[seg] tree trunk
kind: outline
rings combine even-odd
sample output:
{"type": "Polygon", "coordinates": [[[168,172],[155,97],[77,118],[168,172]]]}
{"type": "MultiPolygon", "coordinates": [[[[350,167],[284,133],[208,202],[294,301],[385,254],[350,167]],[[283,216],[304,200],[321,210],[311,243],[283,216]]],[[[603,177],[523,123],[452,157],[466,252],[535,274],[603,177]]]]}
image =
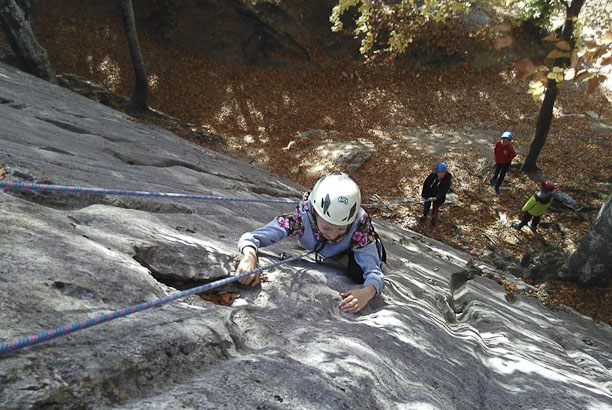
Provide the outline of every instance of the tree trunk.
{"type": "Polygon", "coordinates": [[[130,101],[131,108],[139,112],[144,112],[148,111],[147,101],[148,99],[148,83],[145,65],[141,51],[137,35],[133,9],[132,0],[120,0],[120,5],[124,21],[124,25],[129,46],[130,52],[135,74],[135,83],[132,95],[130,101]]]}
{"type": "Polygon", "coordinates": [[[37,41],[31,26],[29,18],[29,10],[25,10],[14,0],[3,0],[0,4],[0,25],[6,36],[23,70],[38,77],[53,83],[58,83],[45,50],[37,41]]]}
{"type": "Polygon", "coordinates": [[[575,280],[582,285],[591,286],[607,286],[610,282],[612,278],[612,195],[609,195],[607,200],[602,207],[596,219],[587,235],[581,242],[579,247],[570,257],[568,263],[568,277],[563,279],[575,280]]]}
{"type": "Polygon", "coordinates": [[[528,154],[521,169],[526,172],[532,171],[537,169],[536,161],[543,147],[544,147],[553,117],[553,110],[558,92],[556,81],[550,78],[548,81],[544,99],[541,106],[537,120],[535,135],[532,140],[528,154]]]}
{"type": "MultiPolygon", "coordinates": [[[[535,133],[531,143],[529,152],[522,166],[522,170],[526,172],[532,171],[537,169],[537,159],[546,142],[547,137],[553,117],[553,110],[558,92],[557,83],[554,79],[549,79],[547,85],[547,89],[538,115],[535,133]]],[[[574,19],[578,17],[585,0],[574,0],[566,10],[566,18],[561,33],[561,39],[569,43],[572,49],[574,47],[575,41],[573,34],[574,28],[574,19]]],[[[569,61],[569,58],[556,58],[553,63],[553,67],[566,67],[569,61]]]]}

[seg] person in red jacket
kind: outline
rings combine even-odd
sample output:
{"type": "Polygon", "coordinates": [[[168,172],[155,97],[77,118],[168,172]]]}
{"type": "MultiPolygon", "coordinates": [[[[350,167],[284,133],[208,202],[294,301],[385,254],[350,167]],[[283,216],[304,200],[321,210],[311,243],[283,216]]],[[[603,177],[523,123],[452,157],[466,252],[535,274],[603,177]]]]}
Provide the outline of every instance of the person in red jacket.
{"type": "Polygon", "coordinates": [[[495,191],[496,195],[500,195],[500,187],[509,168],[513,158],[517,155],[511,142],[513,135],[509,130],[502,133],[500,140],[496,144],[494,148],[495,161],[496,163],[494,176],[488,180],[491,183],[495,183],[495,191]]]}

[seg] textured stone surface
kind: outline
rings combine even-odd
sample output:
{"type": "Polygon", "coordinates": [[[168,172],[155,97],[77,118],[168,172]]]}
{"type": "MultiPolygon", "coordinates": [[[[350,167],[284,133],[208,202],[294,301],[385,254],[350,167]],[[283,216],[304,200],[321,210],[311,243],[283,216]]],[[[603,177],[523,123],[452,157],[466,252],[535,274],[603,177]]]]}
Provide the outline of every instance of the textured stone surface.
{"type": "Polygon", "coordinates": [[[335,166],[343,169],[347,169],[349,173],[354,173],[362,167],[366,162],[370,160],[374,149],[374,144],[370,142],[348,141],[316,141],[312,144],[316,147],[317,155],[321,161],[329,161],[335,166]]]}
{"type": "MultiPolygon", "coordinates": [[[[612,329],[569,310],[549,311],[533,300],[518,296],[507,303],[504,289],[494,281],[471,274],[472,270],[492,270],[477,262],[466,269],[468,255],[393,225],[376,223],[377,231],[384,237],[389,257],[386,290],[359,315],[347,315],[338,310],[339,292],[354,286],[334,264],[316,265],[309,260],[272,270],[262,288],[244,290],[233,307],[216,306],[194,297],[87,329],[22,351],[0,361],[0,408],[119,408],[123,409],[228,408],[393,409],[397,408],[484,409],[514,408],[605,409],[612,407],[612,354],[609,347],[612,329]]],[[[157,281],[146,267],[134,259],[137,249],[152,251],[148,264],[156,269],[194,275],[204,270],[215,275],[230,272],[239,235],[292,208],[276,204],[221,203],[154,199],[0,192],[0,340],[4,341],[168,294],[174,290],[157,281]]],[[[9,180],[252,197],[300,197],[301,187],[267,172],[193,145],[163,130],[141,123],[70,92],[0,65],[0,102],[0,124],[0,161],[9,167],[9,180]]],[[[286,241],[266,251],[261,263],[274,261],[278,252],[298,253],[296,242],[286,241]]]]}
{"type": "Polygon", "coordinates": [[[612,280],[612,196],[609,196],[599,212],[597,217],[594,222],[592,228],[581,242],[578,251],[571,256],[568,262],[568,269],[567,276],[572,279],[577,280],[580,284],[590,286],[607,286],[612,280]]]}
{"type": "Polygon", "coordinates": [[[551,209],[555,210],[564,211],[577,211],[583,207],[575,201],[570,195],[565,192],[561,191],[555,191],[553,194],[553,201],[551,204],[551,209]]]}

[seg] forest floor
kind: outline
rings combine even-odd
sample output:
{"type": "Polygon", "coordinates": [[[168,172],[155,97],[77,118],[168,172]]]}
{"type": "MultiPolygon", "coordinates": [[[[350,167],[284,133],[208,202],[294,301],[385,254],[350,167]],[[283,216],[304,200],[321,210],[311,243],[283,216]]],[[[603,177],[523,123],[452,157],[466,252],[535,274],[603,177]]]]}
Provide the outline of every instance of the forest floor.
{"type": "MultiPolygon", "coordinates": [[[[376,194],[384,203],[399,198],[419,199],[422,182],[438,161],[446,161],[454,178],[452,190],[457,199],[441,208],[438,226],[418,225],[421,209],[418,205],[377,209],[373,215],[401,225],[458,248],[485,262],[499,265],[499,257],[520,259],[526,253],[540,251],[554,244],[566,256],[571,253],[588,230],[607,194],[600,187],[611,179],[612,107],[602,94],[588,95],[578,88],[568,87],[560,91],[548,140],[538,160],[541,173],[589,210],[584,212],[549,212],[536,235],[525,229],[520,233],[509,226],[519,217],[522,205],[539,188],[533,177],[512,168],[499,197],[476,169],[481,160],[493,161],[493,145],[503,130],[513,130],[519,162],[527,154],[539,107],[526,92],[527,84],[514,82],[511,68],[474,70],[467,64],[453,65],[444,70],[419,72],[403,67],[370,67],[354,61],[340,61],[319,66],[283,68],[246,66],[215,61],[191,49],[178,49],[143,34],[140,39],[151,85],[151,107],[197,125],[203,130],[222,135],[228,144],[222,149],[232,156],[249,161],[310,188],[319,177],[338,167],[331,161],[321,159],[321,142],[358,141],[371,146],[371,159],[351,175],[361,187],[365,202],[372,202],[376,194]],[[298,136],[310,130],[317,130],[306,139],[298,136]]],[[[50,7],[36,17],[35,31],[58,73],[74,73],[126,96],[131,93],[133,70],[119,20],[73,18],[59,7],[50,7]]],[[[537,292],[541,301],[551,307],[564,304],[612,324],[612,287],[581,289],[572,283],[548,281],[545,292],[537,292]]]]}

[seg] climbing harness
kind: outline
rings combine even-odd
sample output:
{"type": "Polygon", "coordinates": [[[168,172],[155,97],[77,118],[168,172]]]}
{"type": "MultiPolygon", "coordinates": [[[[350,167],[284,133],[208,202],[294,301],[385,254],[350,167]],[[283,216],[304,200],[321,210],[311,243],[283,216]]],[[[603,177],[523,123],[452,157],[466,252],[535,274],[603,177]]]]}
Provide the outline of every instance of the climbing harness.
{"type": "Polygon", "coordinates": [[[247,272],[241,273],[237,275],[199,286],[171,294],[164,297],[149,301],[111,312],[62,326],[8,342],[0,344],[0,359],[23,348],[51,340],[57,337],[71,333],[106,322],[117,318],[122,317],[141,311],[157,307],[184,297],[203,292],[238,280],[245,277],[282,265],[301,259],[316,251],[312,250],[247,272]]]}
{"type": "MultiPolygon", "coordinates": [[[[229,197],[197,194],[148,191],[117,189],[111,189],[95,187],[84,187],[63,185],[9,182],[7,181],[0,181],[0,189],[15,191],[35,191],[76,194],[108,195],[115,196],[148,197],[175,199],[200,200],[238,202],[273,203],[290,204],[297,205],[302,201],[289,199],[248,198],[236,197],[229,197]]],[[[388,204],[398,206],[423,203],[427,201],[420,200],[418,201],[409,201],[396,204],[388,204]]],[[[361,207],[379,207],[379,204],[362,204],[361,207]]]]}

